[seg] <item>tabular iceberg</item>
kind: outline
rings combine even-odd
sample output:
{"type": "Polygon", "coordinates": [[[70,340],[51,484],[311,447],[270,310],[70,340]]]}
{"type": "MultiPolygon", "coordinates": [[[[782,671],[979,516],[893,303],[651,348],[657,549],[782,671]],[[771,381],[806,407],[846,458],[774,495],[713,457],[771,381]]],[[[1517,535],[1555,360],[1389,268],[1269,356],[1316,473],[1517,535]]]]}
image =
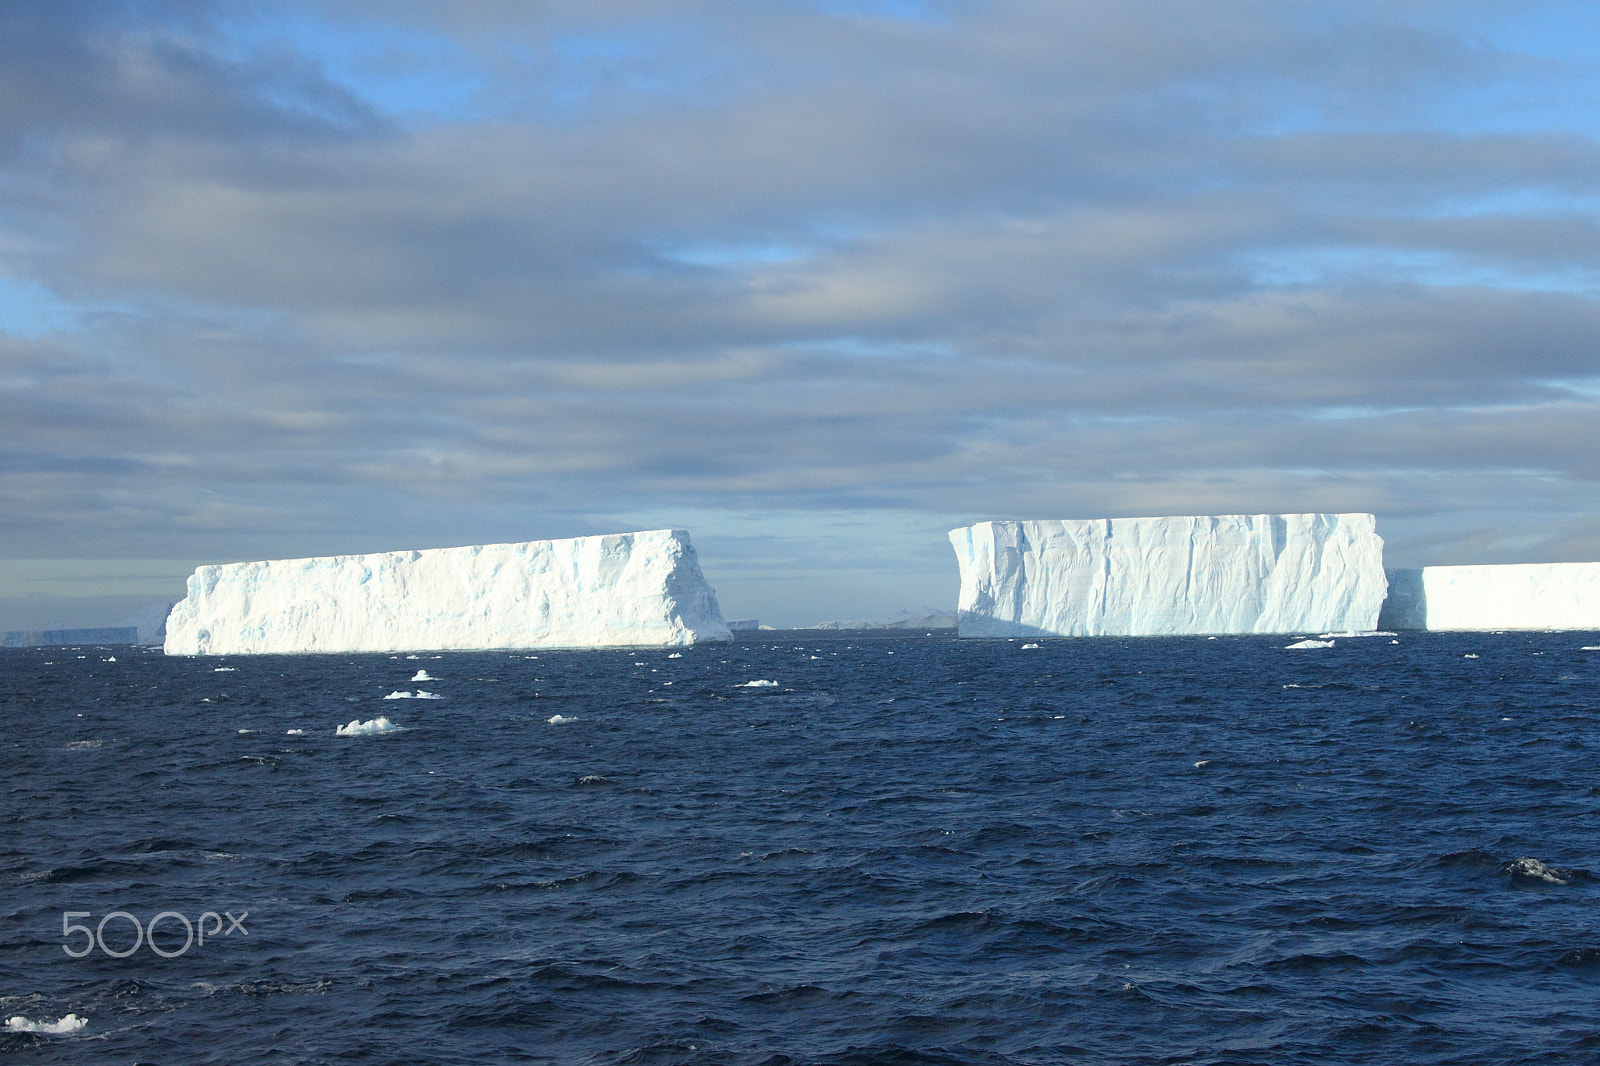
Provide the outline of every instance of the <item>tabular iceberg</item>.
{"type": "Polygon", "coordinates": [[[171,655],[446,650],[505,648],[677,645],[732,638],[685,530],[659,530],[561,540],[202,566],[189,578],[186,598],[174,606],[167,623],[164,651],[171,655]]]}
{"type": "Polygon", "coordinates": [[[1373,630],[1386,592],[1381,543],[1372,514],[1286,514],[1045,521],[986,522],[950,531],[960,568],[959,633],[964,637],[1232,634],[1373,630]]]}
{"type": "Polygon", "coordinates": [[[1544,564],[1494,564],[1439,566],[1389,572],[1391,591],[1378,622],[1382,628],[1421,630],[1600,630],[1600,562],[1544,564]]]}

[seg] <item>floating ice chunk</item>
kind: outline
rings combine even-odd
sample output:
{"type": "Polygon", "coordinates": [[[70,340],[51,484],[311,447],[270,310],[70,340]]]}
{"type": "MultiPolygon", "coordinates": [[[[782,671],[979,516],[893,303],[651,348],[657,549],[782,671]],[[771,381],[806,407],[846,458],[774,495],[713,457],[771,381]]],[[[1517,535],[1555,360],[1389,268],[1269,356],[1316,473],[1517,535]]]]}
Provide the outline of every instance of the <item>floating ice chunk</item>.
{"type": "Polygon", "coordinates": [[[415,698],[427,700],[438,700],[443,698],[440,694],[420,689],[415,692],[415,698]]]}
{"type": "Polygon", "coordinates": [[[227,667],[217,667],[211,672],[236,672],[237,668],[227,667]]]}
{"type": "Polygon", "coordinates": [[[1505,868],[1505,872],[1509,874],[1514,883],[1540,883],[1566,886],[1574,876],[1573,872],[1548,865],[1534,858],[1522,858],[1509,863],[1505,868]]]}
{"type": "Polygon", "coordinates": [[[10,1017],[6,1023],[7,1029],[14,1032],[40,1033],[55,1035],[65,1035],[83,1029],[87,1024],[87,1019],[70,1012],[57,1022],[34,1022],[21,1015],[10,1017]]]}
{"type": "Polygon", "coordinates": [[[683,658],[682,653],[675,652],[668,655],[667,658],[672,659],[679,659],[683,658]]]}
{"type": "Polygon", "coordinates": [[[1212,760],[1206,759],[1202,759],[1194,763],[1194,768],[1202,768],[1210,764],[1212,760]]]}
{"type": "Polygon", "coordinates": [[[103,661],[110,662],[115,662],[117,661],[116,657],[112,656],[103,661]]]}
{"type": "Polygon", "coordinates": [[[1325,641],[1312,639],[1305,639],[1286,646],[1286,650],[1299,650],[1308,649],[1329,648],[1335,646],[1332,640],[1325,641]]]}
{"type": "Polygon", "coordinates": [[[407,699],[414,698],[414,694],[409,690],[395,690],[382,698],[386,700],[407,699]]]}
{"type": "Polygon", "coordinates": [[[1387,586],[1382,565],[1382,546],[1372,514],[1260,514],[1087,520],[984,522],[949,533],[960,566],[959,629],[962,637],[1004,637],[1280,633],[1375,630],[1387,586]]]}
{"type": "Polygon", "coordinates": [[[397,731],[403,729],[383,715],[374,719],[363,722],[358,720],[353,720],[347,725],[337,727],[336,734],[342,736],[360,736],[373,735],[397,731]]]}
{"type": "Polygon", "coordinates": [[[170,613],[164,650],[170,655],[421,651],[682,645],[732,639],[687,533],[680,529],[557,540],[202,566],[189,579],[186,597],[170,613]]]}
{"type": "Polygon", "coordinates": [[[1600,651],[1600,646],[1583,646],[1579,649],[1582,651],[1600,651]]]}
{"type": "Polygon", "coordinates": [[[1039,649],[1040,645],[1037,643],[1027,643],[1022,645],[1022,650],[1039,649]]]}
{"type": "Polygon", "coordinates": [[[560,714],[557,714],[547,719],[548,724],[557,725],[565,724],[577,721],[576,717],[568,717],[560,714]]]}
{"type": "Polygon", "coordinates": [[[742,685],[735,687],[756,688],[778,687],[778,682],[771,680],[765,680],[760,679],[747,682],[742,685]]]}
{"type": "Polygon", "coordinates": [[[1463,659],[1478,659],[1480,655],[1473,653],[1467,653],[1463,655],[1463,659]]]}
{"type": "Polygon", "coordinates": [[[305,729],[291,729],[287,731],[287,735],[294,736],[298,736],[305,735],[305,729]]]}
{"type": "Polygon", "coordinates": [[[419,669],[416,673],[410,680],[414,682],[427,681],[431,681],[436,680],[424,669],[419,669]]]}
{"type": "Polygon", "coordinates": [[[1570,630],[1582,631],[1600,628],[1600,562],[1573,563],[1452,565],[1389,572],[1390,594],[1379,624],[1388,628],[1437,631],[1570,630]]]}

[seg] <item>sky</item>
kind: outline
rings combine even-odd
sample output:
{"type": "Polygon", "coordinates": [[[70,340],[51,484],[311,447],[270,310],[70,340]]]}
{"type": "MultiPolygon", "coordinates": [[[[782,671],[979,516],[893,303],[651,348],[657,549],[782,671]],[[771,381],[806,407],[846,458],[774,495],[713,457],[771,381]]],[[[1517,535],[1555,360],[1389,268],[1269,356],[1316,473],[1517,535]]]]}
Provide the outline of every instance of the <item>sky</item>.
{"type": "Polygon", "coordinates": [[[111,624],[153,601],[178,598],[194,565],[688,527],[726,615],[787,627],[954,605],[958,583],[947,530],[984,519],[1328,511],[1375,512],[1389,565],[1600,560],[1600,8],[1535,0],[702,0],[355,0],[275,4],[18,0],[0,13],[0,629],[111,624]]]}

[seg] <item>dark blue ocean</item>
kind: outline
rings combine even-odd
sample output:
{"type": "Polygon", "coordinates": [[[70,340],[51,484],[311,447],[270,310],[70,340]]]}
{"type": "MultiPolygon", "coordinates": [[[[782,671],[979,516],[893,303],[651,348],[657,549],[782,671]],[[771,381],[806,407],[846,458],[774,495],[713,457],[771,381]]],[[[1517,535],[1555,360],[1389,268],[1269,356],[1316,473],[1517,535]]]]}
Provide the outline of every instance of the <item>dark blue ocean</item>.
{"type": "Polygon", "coordinates": [[[639,1063],[643,1064],[1478,1063],[1595,1061],[1600,1051],[1600,809],[1600,650],[1600,634],[1405,634],[1336,641],[1333,648],[1286,651],[1287,638],[1013,641],[811,640],[620,651],[176,659],[129,647],[0,651],[0,1018],[0,1059],[43,1063],[639,1063]],[[401,729],[343,737],[335,727],[382,718],[401,729]]]}

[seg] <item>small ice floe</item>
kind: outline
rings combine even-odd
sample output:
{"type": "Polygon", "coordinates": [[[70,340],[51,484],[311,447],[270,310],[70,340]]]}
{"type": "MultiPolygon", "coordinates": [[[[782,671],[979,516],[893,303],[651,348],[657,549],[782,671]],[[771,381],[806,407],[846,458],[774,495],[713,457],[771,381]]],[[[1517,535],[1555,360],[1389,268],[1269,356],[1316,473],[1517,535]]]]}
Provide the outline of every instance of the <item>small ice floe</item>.
{"type": "Polygon", "coordinates": [[[1291,644],[1286,646],[1285,650],[1302,650],[1307,649],[1330,648],[1334,646],[1334,641],[1330,640],[1318,640],[1309,638],[1291,644]]]}
{"type": "Polygon", "coordinates": [[[252,733],[258,730],[247,728],[240,728],[236,731],[240,734],[247,734],[252,733]]]}
{"type": "Polygon", "coordinates": [[[104,660],[106,662],[115,662],[117,661],[116,657],[112,656],[104,660]]]}
{"type": "Polygon", "coordinates": [[[1037,643],[1027,643],[1022,645],[1022,650],[1039,649],[1040,645],[1037,643]]]}
{"type": "Polygon", "coordinates": [[[436,680],[424,669],[419,669],[416,673],[410,680],[414,682],[429,681],[436,680]]]}
{"type": "Polygon", "coordinates": [[[419,689],[414,692],[409,690],[396,690],[383,697],[384,700],[411,699],[442,699],[441,694],[419,689]]]}
{"type": "Polygon", "coordinates": [[[56,1035],[66,1035],[82,1029],[87,1025],[87,1019],[70,1012],[56,1022],[34,1022],[20,1015],[10,1017],[6,1023],[7,1030],[14,1032],[37,1033],[56,1035]]]}
{"type": "Polygon", "coordinates": [[[213,668],[212,672],[236,672],[237,668],[222,666],[224,667],[219,667],[213,668]]]}
{"type": "Polygon", "coordinates": [[[439,694],[424,690],[418,689],[415,694],[415,698],[427,700],[436,700],[445,698],[439,694]]]}
{"type": "Polygon", "coordinates": [[[342,736],[361,736],[374,735],[397,731],[403,729],[383,715],[374,719],[363,722],[358,720],[353,720],[345,726],[336,727],[336,734],[342,736]]]}
{"type": "Polygon", "coordinates": [[[1584,876],[1581,872],[1563,869],[1548,865],[1537,859],[1529,857],[1517,859],[1503,868],[1513,883],[1530,884],[1546,884],[1562,886],[1568,885],[1573,879],[1584,876]]]}
{"type": "Polygon", "coordinates": [[[579,720],[574,717],[563,716],[559,713],[547,719],[547,724],[558,725],[567,724],[579,720]]]}
{"type": "Polygon", "coordinates": [[[300,736],[305,735],[305,729],[291,729],[286,731],[286,735],[293,736],[300,736]]]}
{"type": "Polygon", "coordinates": [[[1194,768],[1202,768],[1211,764],[1211,760],[1207,759],[1204,759],[1197,761],[1193,764],[1194,768]]]}
{"type": "Polygon", "coordinates": [[[667,658],[672,659],[680,659],[684,656],[680,653],[675,652],[668,655],[667,658]]]}
{"type": "Polygon", "coordinates": [[[1600,646],[1583,646],[1578,650],[1585,651],[1600,651],[1600,646]]]}
{"type": "Polygon", "coordinates": [[[1478,659],[1480,655],[1473,653],[1467,653],[1463,655],[1463,659],[1478,659]]]}
{"type": "Polygon", "coordinates": [[[756,679],[735,687],[752,688],[759,688],[778,687],[778,682],[772,680],[756,679]]]}

